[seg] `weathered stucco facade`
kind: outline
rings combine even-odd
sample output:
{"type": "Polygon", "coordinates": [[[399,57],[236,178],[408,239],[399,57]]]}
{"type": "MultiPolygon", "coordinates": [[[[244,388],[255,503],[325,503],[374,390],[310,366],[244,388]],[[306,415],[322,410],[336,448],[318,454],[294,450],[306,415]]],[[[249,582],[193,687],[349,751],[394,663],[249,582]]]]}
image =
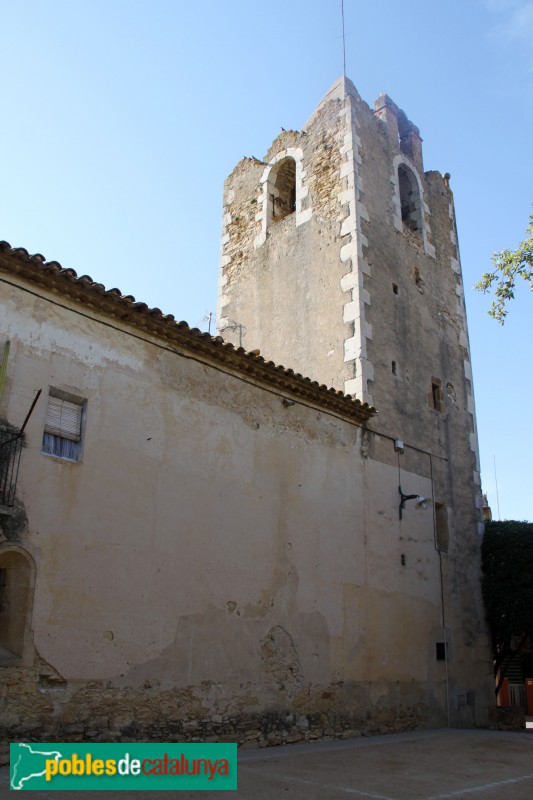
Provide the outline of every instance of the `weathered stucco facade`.
{"type": "Polygon", "coordinates": [[[490,665],[479,591],[479,546],[474,417],[467,339],[451,196],[446,181],[433,172],[423,176],[412,125],[410,167],[419,179],[423,227],[406,231],[395,193],[401,157],[393,121],[402,115],[387,98],[376,118],[343,80],[318,107],[304,133],[284,132],[262,162],[240,162],[226,186],[221,287],[221,330],[237,347],[199,332],[87,279],[4,244],[0,250],[1,303],[0,347],[10,341],[0,402],[0,417],[17,434],[36,396],[42,390],[26,425],[15,502],[0,509],[0,558],[6,626],[0,645],[2,728],[6,738],[78,739],[217,739],[262,744],[445,724],[482,725],[490,698],[490,665]],[[80,412],[65,449],[52,423],[53,405],[80,412]],[[399,518],[401,491],[429,498],[429,510],[417,511],[408,499],[399,518]],[[276,363],[245,351],[257,347],[276,363]]]}

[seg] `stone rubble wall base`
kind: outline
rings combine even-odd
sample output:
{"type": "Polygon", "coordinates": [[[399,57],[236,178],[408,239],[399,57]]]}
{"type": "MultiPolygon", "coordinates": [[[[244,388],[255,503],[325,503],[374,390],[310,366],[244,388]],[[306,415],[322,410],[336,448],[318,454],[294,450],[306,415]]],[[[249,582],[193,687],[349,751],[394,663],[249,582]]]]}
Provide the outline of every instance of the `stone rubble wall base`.
{"type": "Polygon", "coordinates": [[[489,709],[488,716],[488,728],[497,730],[510,731],[525,730],[525,711],[519,707],[500,707],[494,706],[489,709]]]}
{"type": "Polygon", "coordinates": [[[446,723],[437,719],[423,699],[423,686],[377,687],[339,682],[326,687],[295,686],[291,687],[247,685],[232,687],[206,683],[185,688],[164,689],[148,682],[142,687],[118,687],[102,683],[68,684],[48,665],[39,660],[33,667],[1,667],[0,726],[0,763],[8,763],[10,742],[20,741],[97,742],[173,741],[188,742],[237,742],[240,747],[253,748],[324,739],[347,738],[406,731],[446,723]],[[269,694],[270,701],[259,702],[258,692],[269,694]],[[369,693],[377,699],[369,704],[369,693]]]}

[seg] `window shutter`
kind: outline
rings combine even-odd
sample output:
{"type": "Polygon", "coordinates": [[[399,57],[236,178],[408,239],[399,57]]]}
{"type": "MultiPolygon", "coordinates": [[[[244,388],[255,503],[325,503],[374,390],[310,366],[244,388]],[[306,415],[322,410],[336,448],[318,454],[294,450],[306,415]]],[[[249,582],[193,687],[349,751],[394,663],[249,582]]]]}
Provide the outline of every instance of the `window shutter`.
{"type": "Polygon", "coordinates": [[[82,406],[53,396],[49,397],[45,421],[45,432],[54,435],[77,442],[81,441],[81,428],[82,406]]]}

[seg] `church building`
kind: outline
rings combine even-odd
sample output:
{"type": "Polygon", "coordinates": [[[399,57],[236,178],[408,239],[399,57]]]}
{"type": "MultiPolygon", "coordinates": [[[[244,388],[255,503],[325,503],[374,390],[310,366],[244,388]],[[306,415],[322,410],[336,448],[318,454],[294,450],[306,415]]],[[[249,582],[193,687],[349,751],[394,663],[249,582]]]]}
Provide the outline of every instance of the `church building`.
{"type": "Polygon", "coordinates": [[[0,724],[5,741],[233,741],[252,746],[399,731],[428,726],[483,726],[492,697],[492,670],[480,590],[480,548],[483,525],[472,374],[454,207],[448,175],[424,171],[420,131],[386,94],[371,109],[345,77],[335,83],[301,131],[281,131],[262,160],[244,158],[225,183],[217,336],[212,336],[43,257],[0,242],[0,594],[0,724]]]}

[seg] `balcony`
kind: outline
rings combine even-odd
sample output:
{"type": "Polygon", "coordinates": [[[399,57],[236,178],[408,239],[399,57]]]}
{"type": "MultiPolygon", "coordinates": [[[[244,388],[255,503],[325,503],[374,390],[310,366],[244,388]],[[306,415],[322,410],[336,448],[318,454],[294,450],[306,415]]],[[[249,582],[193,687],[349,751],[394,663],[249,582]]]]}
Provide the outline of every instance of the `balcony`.
{"type": "Polygon", "coordinates": [[[16,489],[20,462],[20,458],[24,440],[24,434],[19,430],[3,424],[0,428],[0,508],[5,512],[14,507],[16,489]]]}

